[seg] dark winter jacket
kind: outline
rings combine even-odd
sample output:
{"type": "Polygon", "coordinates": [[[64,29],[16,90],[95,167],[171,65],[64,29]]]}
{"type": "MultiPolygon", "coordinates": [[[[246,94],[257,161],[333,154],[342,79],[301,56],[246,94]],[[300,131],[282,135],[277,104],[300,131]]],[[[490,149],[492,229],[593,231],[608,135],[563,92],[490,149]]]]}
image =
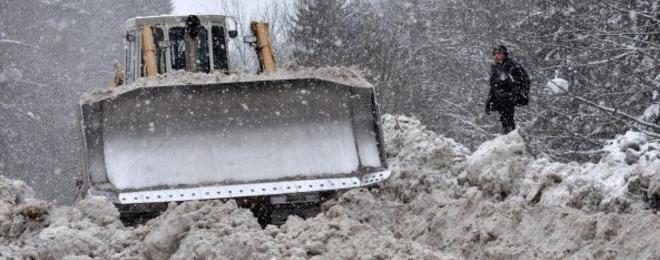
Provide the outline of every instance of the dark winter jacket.
{"type": "Polygon", "coordinates": [[[486,111],[498,111],[509,110],[516,106],[527,105],[528,101],[529,87],[529,78],[522,66],[514,60],[508,57],[501,63],[496,63],[491,66],[491,73],[489,82],[490,88],[489,94],[486,103],[486,111]]]}

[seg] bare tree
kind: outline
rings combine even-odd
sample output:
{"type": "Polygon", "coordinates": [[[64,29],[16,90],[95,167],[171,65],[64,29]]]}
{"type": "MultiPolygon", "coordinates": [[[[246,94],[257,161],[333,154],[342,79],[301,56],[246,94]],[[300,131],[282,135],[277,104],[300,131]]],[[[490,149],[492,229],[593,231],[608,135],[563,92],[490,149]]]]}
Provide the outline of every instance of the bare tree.
{"type": "MultiPolygon", "coordinates": [[[[216,3],[218,7],[217,9],[224,10],[224,14],[229,16],[234,17],[241,35],[252,35],[250,24],[251,21],[260,21],[269,23],[269,26],[276,60],[280,66],[288,63],[291,58],[291,48],[287,41],[287,35],[289,23],[289,9],[291,8],[287,2],[282,2],[274,1],[265,5],[261,8],[257,10],[250,10],[245,7],[245,2],[238,0],[217,0],[216,3]]],[[[253,73],[257,71],[259,67],[258,60],[252,46],[243,43],[241,38],[237,38],[230,43],[229,50],[230,60],[232,67],[239,68],[243,71],[253,73]]]]}

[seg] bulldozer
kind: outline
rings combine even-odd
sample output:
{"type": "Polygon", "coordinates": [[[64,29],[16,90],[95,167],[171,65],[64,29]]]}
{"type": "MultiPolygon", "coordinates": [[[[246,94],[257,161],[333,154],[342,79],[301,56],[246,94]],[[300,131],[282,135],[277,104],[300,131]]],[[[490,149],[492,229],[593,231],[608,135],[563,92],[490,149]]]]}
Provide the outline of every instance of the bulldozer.
{"type": "Polygon", "coordinates": [[[312,216],[319,211],[318,204],[329,194],[343,190],[373,185],[387,179],[390,175],[386,160],[377,101],[373,86],[313,76],[288,77],[286,73],[274,78],[266,75],[277,71],[267,23],[252,22],[252,34],[239,40],[235,18],[221,15],[175,16],[135,17],[127,21],[124,39],[124,65],[114,82],[121,85],[111,89],[99,89],[81,96],[80,109],[83,143],[83,166],[79,182],[80,196],[106,196],[116,205],[123,217],[158,213],[166,208],[168,203],[194,200],[235,199],[253,208],[266,209],[266,222],[281,222],[290,214],[312,216]],[[221,81],[178,84],[134,84],[155,78],[179,73],[215,75],[220,78],[236,73],[229,63],[229,43],[251,44],[258,54],[261,77],[221,81]]]}

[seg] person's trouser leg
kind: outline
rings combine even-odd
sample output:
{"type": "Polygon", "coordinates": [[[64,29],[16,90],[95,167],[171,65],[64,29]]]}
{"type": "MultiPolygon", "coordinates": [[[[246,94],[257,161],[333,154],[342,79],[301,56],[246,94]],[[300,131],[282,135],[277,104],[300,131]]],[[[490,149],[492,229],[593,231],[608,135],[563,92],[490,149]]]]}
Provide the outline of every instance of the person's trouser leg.
{"type": "Polygon", "coordinates": [[[514,107],[510,107],[512,108],[506,108],[502,110],[499,111],[500,115],[500,120],[502,124],[503,134],[507,134],[515,129],[514,114],[514,107]]]}

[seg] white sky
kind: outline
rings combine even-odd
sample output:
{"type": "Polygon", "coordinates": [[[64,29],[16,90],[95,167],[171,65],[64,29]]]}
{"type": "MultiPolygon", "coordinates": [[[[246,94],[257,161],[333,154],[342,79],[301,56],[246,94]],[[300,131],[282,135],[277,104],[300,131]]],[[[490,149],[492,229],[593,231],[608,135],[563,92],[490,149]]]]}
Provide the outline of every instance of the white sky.
{"type": "Polygon", "coordinates": [[[174,7],[172,14],[177,15],[200,14],[210,14],[231,15],[231,11],[224,10],[225,3],[232,2],[238,3],[245,12],[249,15],[255,15],[260,11],[272,5],[272,3],[288,4],[294,2],[291,0],[240,0],[236,1],[226,0],[173,0],[174,7]]]}
{"type": "MultiPolygon", "coordinates": [[[[226,14],[226,12],[222,10],[220,0],[172,0],[174,6],[172,14],[178,15],[199,14],[226,14]]],[[[251,1],[244,1],[247,2],[253,2],[251,1]]]]}

